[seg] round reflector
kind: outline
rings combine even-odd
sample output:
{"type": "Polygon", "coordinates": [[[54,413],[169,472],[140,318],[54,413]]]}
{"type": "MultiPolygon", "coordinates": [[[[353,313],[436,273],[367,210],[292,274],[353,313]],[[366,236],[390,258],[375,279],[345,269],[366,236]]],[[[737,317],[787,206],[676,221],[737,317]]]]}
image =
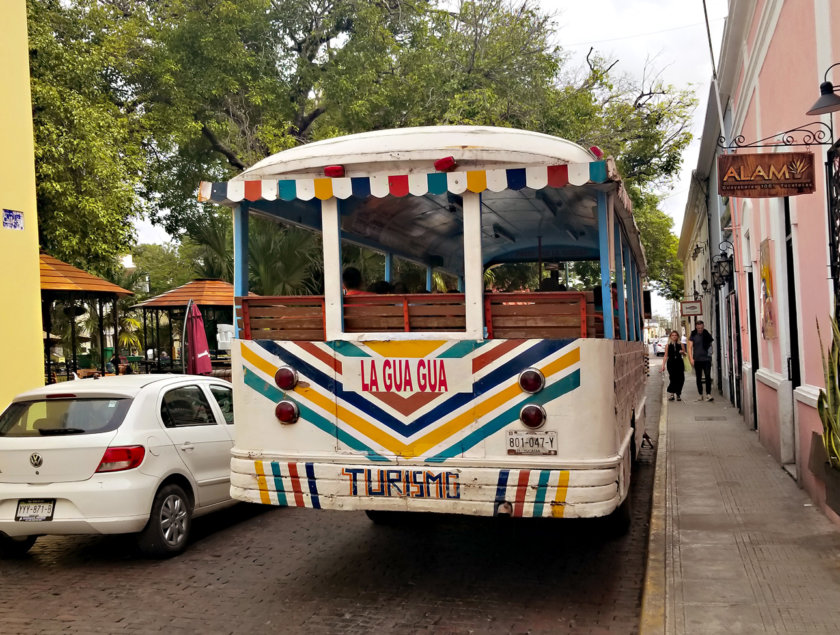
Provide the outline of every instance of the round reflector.
{"type": "Polygon", "coordinates": [[[284,390],[290,390],[294,388],[298,381],[298,377],[296,371],[289,367],[284,366],[278,369],[275,374],[275,382],[277,386],[284,390]]]}
{"type": "Polygon", "coordinates": [[[543,389],[545,382],[545,378],[541,371],[533,368],[528,368],[519,375],[519,384],[523,391],[530,393],[536,393],[543,389]]]}
{"type": "Polygon", "coordinates": [[[280,422],[285,424],[288,423],[295,423],[299,417],[299,410],[296,403],[289,401],[280,401],[275,408],[275,415],[280,422]]]}
{"type": "Polygon", "coordinates": [[[540,428],[546,422],[546,415],[545,411],[540,405],[530,404],[523,407],[520,412],[520,419],[525,426],[532,429],[540,428]]]}

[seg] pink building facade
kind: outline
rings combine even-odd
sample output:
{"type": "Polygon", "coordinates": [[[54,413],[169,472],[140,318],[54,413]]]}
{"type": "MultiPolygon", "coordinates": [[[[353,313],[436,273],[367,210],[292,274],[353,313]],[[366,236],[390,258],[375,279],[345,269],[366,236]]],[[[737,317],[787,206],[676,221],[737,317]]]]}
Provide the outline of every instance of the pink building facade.
{"type": "MultiPolygon", "coordinates": [[[[735,275],[712,286],[704,299],[705,320],[718,339],[719,355],[714,372],[719,392],[743,413],[745,424],[756,429],[761,443],[836,523],[840,518],[826,506],[822,463],[811,460],[812,446],[821,443],[822,426],[816,407],[820,388],[824,386],[817,321],[828,344],[835,301],[830,259],[825,161],[832,138],[831,115],[806,116],[816,99],[827,68],[840,60],[840,41],[831,36],[840,33],[840,3],[830,0],[731,0],[718,69],[720,110],[713,86],[708,101],[698,165],[692,183],[680,244],[682,260],[705,237],[704,257],[686,267],[686,298],[707,274],[712,282],[715,262],[731,256],[735,275]],[[732,147],[753,145],[734,150],[738,153],[814,152],[816,192],[782,198],[730,198],[718,196],[717,156],[732,147]],[[786,146],[781,133],[807,125],[807,131],[791,132],[788,141],[812,145],[786,146]]],[[[839,66],[830,72],[827,80],[840,84],[839,66]]]]}

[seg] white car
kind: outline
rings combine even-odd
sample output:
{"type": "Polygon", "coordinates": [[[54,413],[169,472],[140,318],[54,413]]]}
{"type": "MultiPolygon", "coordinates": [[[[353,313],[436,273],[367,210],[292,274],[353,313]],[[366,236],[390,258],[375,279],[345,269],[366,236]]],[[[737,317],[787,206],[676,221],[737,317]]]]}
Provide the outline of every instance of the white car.
{"type": "Polygon", "coordinates": [[[52,384],[17,396],[0,417],[0,556],[24,555],[40,535],[137,533],[140,549],[151,556],[166,557],[181,553],[187,544],[192,518],[235,503],[230,497],[230,452],[234,440],[231,384],[220,379],[189,375],[125,375],[52,384]]]}
{"type": "Polygon", "coordinates": [[[653,351],[656,356],[664,356],[668,343],[668,337],[663,337],[654,341],[653,346],[653,351]]]}

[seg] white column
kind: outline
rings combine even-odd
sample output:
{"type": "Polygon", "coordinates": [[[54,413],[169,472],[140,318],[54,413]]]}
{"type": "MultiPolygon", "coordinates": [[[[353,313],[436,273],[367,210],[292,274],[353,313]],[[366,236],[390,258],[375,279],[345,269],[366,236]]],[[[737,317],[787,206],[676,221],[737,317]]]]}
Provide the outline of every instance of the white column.
{"type": "Polygon", "coordinates": [[[481,241],[481,203],[479,194],[467,191],[463,195],[464,257],[464,271],[466,334],[468,338],[479,339],[484,339],[483,294],[483,265],[481,241]]]}
{"type": "Polygon", "coordinates": [[[333,197],[321,202],[324,273],[324,292],[326,305],[325,315],[326,337],[328,341],[340,338],[343,331],[343,326],[341,270],[340,223],[337,199],[333,197]]]}

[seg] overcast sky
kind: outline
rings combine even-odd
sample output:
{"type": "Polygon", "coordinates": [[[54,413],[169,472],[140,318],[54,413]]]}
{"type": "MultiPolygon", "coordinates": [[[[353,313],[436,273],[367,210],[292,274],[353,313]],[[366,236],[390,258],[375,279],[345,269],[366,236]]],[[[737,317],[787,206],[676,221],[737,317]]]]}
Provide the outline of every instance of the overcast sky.
{"type": "MultiPolygon", "coordinates": [[[[678,87],[692,87],[698,94],[698,107],[694,116],[693,133],[699,138],[702,127],[712,70],[705,27],[702,0],[539,0],[543,10],[555,16],[557,43],[571,54],[576,65],[583,67],[590,47],[611,60],[619,60],[614,70],[635,77],[640,77],[649,58],[654,67],[661,71],[664,80],[678,87]]],[[[679,235],[692,170],[696,165],[699,144],[697,140],[687,149],[681,174],[663,203],[663,208],[675,221],[674,232],[679,235]]],[[[716,63],[717,62],[728,5],[727,0],[706,0],[716,63]]],[[[168,236],[161,229],[153,227],[146,221],[137,224],[139,241],[143,243],[168,241],[168,236]]],[[[653,310],[659,313],[663,304],[657,303],[653,310]]]]}

